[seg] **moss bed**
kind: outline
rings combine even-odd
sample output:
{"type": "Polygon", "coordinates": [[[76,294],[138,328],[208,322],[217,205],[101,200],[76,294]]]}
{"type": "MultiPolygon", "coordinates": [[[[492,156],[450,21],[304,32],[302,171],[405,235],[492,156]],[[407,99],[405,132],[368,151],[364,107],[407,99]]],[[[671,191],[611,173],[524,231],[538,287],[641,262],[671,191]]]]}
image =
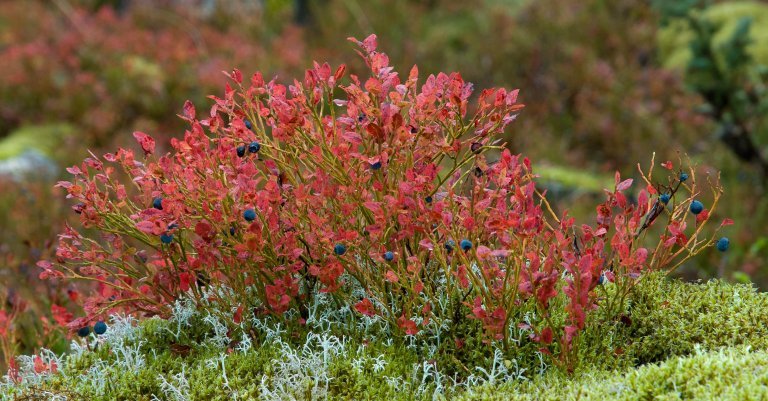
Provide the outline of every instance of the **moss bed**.
{"type": "Polygon", "coordinates": [[[583,334],[579,368],[572,376],[552,367],[547,359],[522,344],[514,354],[500,352],[478,352],[474,368],[438,351],[430,357],[411,339],[342,336],[335,326],[301,335],[275,321],[259,321],[256,331],[238,336],[212,318],[180,305],[169,321],[155,318],[139,322],[129,317],[113,317],[107,334],[73,342],[71,352],[61,357],[45,351],[38,355],[44,363],[57,365],[57,373],[34,373],[34,357],[19,358],[21,382],[0,381],[0,400],[203,400],[262,399],[417,400],[440,399],[475,400],[768,400],[768,296],[747,285],[734,285],[719,281],[689,284],[651,274],[636,287],[626,307],[625,315],[613,324],[593,325],[583,334]]]}

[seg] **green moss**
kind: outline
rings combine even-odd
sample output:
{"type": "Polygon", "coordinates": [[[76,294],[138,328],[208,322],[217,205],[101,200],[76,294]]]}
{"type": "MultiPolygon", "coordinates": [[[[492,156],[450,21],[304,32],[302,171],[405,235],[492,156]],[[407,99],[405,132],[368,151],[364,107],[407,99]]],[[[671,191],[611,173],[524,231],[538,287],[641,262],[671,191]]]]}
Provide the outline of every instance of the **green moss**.
{"type": "Polygon", "coordinates": [[[768,398],[768,352],[752,352],[745,348],[714,351],[686,357],[676,357],[659,364],[649,365],[622,373],[603,371],[592,371],[573,378],[566,378],[554,372],[527,382],[508,383],[500,386],[485,386],[471,393],[453,399],[458,400],[475,400],[480,401],[503,400],[642,400],[718,400],[728,401],[759,400],[768,398]]]}
{"type": "Polygon", "coordinates": [[[754,349],[768,350],[768,294],[758,292],[752,285],[740,284],[736,285],[717,280],[699,284],[689,284],[674,280],[666,280],[657,275],[649,277],[637,287],[632,297],[630,312],[632,323],[628,337],[632,343],[627,346],[627,354],[639,364],[664,360],[671,356],[690,354],[698,344],[708,351],[723,346],[749,345],[754,349]]]}

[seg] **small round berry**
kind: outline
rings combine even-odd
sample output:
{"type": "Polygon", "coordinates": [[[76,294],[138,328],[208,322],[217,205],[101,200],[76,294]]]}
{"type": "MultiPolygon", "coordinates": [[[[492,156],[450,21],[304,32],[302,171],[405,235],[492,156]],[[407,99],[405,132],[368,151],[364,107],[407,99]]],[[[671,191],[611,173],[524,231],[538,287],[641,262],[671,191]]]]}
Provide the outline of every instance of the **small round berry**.
{"type": "Polygon", "coordinates": [[[471,249],[472,247],[472,242],[467,239],[463,239],[460,243],[460,248],[461,246],[462,250],[467,251],[471,249]]]}
{"type": "Polygon", "coordinates": [[[251,153],[256,153],[260,151],[261,145],[256,141],[252,141],[248,146],[248,151],[251,153]]]}
{"type": "Polygon", "coordinates": [[[425,202],[428,203],[432,203],[433,199],[432,196],[428,196],[425,198],[425,202]]]}
{"type": "Polygon", "coordinates": [[[481,143],[477,142],[473,142],[470,147],[470,149],[473,153],[477,154],[480,153],[481,150],[483,146],[481,143]]]}
{"type": "Polygon", "coordinates": [[[389,262],[391,262],[393,259],[394,261],[394,253],[390,251],[388,251],[384,253],[384,259],[389,262]]]}
{"type": "Polygon", "coordinates": [[[660,195],[659,199],[662,203],[667,204],[671,198],[671,196],[669,193],[665,193],[660,195]]]}
{"type": "Polygon", "coordinates": [[[229,230],[230,236],[234,236],[236,231],[235,227],[233,226],[231,226],[229,230]]]}
{"type": "Polygon", "coordinates": [[[249,120],[245,119],[244,122],[245,125],[247,129],[252,130],[253,128],[252,124],[249,120]]]}
{"type": "Polygon", "coordinates": [[[246,221],[252,221],[256,219],[256,213],[254,209],[249,208],[244,211],[243,216],[246,221]]]}
{"type": "Polygon", "coordinates": [[[680,182],[685,182],[689,177],[687,173],[681,173],[679,177],[680,182]]]}
{"type": "Polygon", "coordinates": [[[696,200],[695,200],[691,203],[690,207],[690,211],[695,215],[699,214],[704,210],[704,206],[700,201],[696,200]]]}
{"type": "Polygon", "coordinates": [[[168,233],[165,233],[160,236],[160,239],[163,244],[170,244],[173,240],[173,235],[168,233]]]}
{"type": "Polygon", "coordinates": [[[444,246],[447,251],[450,252],[453,250],[456,245],[454,240],[448,240],[445,244],[444,246]]]}
{"type": "Polygon", "coordinates": [[[238,157],[244,157],[246,149],[245,145],[241,145],[237,147],[236,150],[238,157]]]}
{"type": "Polygon", "coordinates": [[[601,285],[604,283],[605,279],[605,275],[603,274],[601,274],[598,280],[598,284],[601,285]]]}
{"type": "Polygon", "coordinates": [[[717,249],[721,252],[724,252],[728,250],[730,242],[729,238],[725,237],[721,237],[717,242],[716,245],[717,249]]]}
{"type": "Polygon", "coordinates": [[[101,321],[98,321],[98,322],[94,324],[93,330],[95,334],[99,335],[103,335],[107,330],[107,326],[105,322],[101,321]]]}
{"type": "Polygon", "coordinates": [[[90,328],[89,326],[85,326],[77,330],[77,335],[81,337],[87,337],[90,333],[90,328]]]}
{"type": "Polygon", "coordinates": [[[334,247],[334,252],[335,254],[340,256],[345,254],[347,250],[346,246],[340,243],[337,243],[334,247]]]}
{"type": "Polygon", "coordinates": [[[382,165],[383,164],[379,161],[376,162],[369,165],[372,170],[377,170],[381,169],[382,165]]]}
{"type": "Polygon", "coordinates": [[[152,204],[155,209],[159,210],[163,210],[162,202],[162,198],[160,197],[155,197],[153,200],[152,204]]]}

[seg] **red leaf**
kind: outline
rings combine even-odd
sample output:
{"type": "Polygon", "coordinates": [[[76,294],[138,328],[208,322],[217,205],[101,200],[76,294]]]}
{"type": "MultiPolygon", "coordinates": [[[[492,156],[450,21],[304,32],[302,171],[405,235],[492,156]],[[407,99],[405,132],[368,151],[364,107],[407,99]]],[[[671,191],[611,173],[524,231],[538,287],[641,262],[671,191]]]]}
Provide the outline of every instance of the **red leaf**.
{"type": "Polygon", "coordinates": [[[666,161],[662,163],[661,162],[661,166],[667,169],[668,170],[672,170],[673,168],[673,163],[670,161],[666,161]]]}
{"type": "Polygon", "coordinates": [[[140,145],[145,154],[145,155],[152,154],[155,148],[155,140],[148,135],[139,131],[133,133],[134,137],[140,145]]]}
{"type": "Polygon", "coordinates": [[[617,191],[623,191],[627,189],[632,185],[633,181],[633,179],[627,179],[618,184],[616,188],[617,191]]]}
{"type": "Polygon", "coordinates": [[[725,218],[721,224],[721,227],[729,226],[734,224],[734,222],[733,220],[729,218],[725,218]]]}
{"type": "Polygon", "coordinates": [[[186,100],[183,107],[183,112],[186,119],[191,120],[195,119],[196,113],[196,112],[195,108],[193,104],[190,100],[186,100]]]}

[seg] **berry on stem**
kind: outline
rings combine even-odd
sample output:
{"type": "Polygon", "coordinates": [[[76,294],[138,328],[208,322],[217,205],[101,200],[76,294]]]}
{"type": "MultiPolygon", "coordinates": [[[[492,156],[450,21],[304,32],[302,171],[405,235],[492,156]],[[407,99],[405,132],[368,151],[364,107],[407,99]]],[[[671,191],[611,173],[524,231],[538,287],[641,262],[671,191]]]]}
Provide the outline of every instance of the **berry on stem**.
{"type": "Polygon", "coordinates": [[[704,206],[701,201],[695,200],[691,202],[690,206],[690,210],[694,215],[698,215],[704,210],[704,206]]]}
{"type": "Polygon", "coordinates": [[[689,178],[688,174],[683,172],[683,173],[680,174],[679,178],[680,182],[684,182],[689,178]]]}
{"type": "Polygon", "coordinates": [[[444,244],[445,248],[449,253],[453,250],[456,245],[454,240],[449,240],[444,244]]]}
{"type": "Polygon", "coordinates": [[[723,237],[718,240],[716,244],[716,248],[721,252],[724,252],[728,250],[730,242],[728,237],[723,237]]]}
{"type": "Polygon", "coordinates": [[[162,202],[162,198],[160,197],[155,197],[153,200],[152,204],[155,209],[159,210],[163,210],[162,202]]]}
{"type": "Polygon", "coordinates": [[[78,328],[77,335],[80,337],[87,337],[90,333],[90,328],[89,326],[85,326],[79,329],[78,328]]]}
{"type": "Polygon", "coordinates": [[[467,239],[463,239],[460,243],[460,247],[465,251],[469,251],[472,247],[472,242],[467,239]]]}
{"type": "Polygon", "coordinates": [[[340,243],[337,243],[334,247],[334,252],[335,254],[340,256],[345,254],[347,250],[346,246],[340,243]]]}
{"type": "Polygon", "coordinates": [[[244,211],[243,216],[246,221],[252,221],[256,219],[256,213],[254,209],[250,208],[244,211]]]}
{"type": "Polygon", "coordinates": [[[394,261],[394,253],[390,251],[388,251],[384,253],[384,256],[383,256],[386,261],[391,262],[393,259],[394,261]]]}
{"type": "Polygon", "coordinates": [[[665,194],[661,194],[659,198],[660,202],[667,204],[671,198],[671,195],[668,193],[663,193],[665,194]]]}
{"type": "Polygon", "coordinates": [[[252,124],[249,120],[245,119],[244,122],[245,125],[247,129],[252,130],[253,128],[252,124]]]}
{"type": "Polygon", "coordinates": [[[373,170],[377,170],[381,169],[382,165],[383,164],[379,161],[376,162],[371,164],[370,165],[371,169],[373,170]]]}
{"type": "Polygon", "coordinates": [[[165,233],[160,236],[160,239],[163,244],[170,244],[173,240],[173,235],[168,233],[165,233]]]}
{"type": "Polygon", "coordinates": [[[105,322],[101,321],[98,321],[98,322],[94,324],[93,330],[95,334],[99,335],[103,335],[107,330],[107,326],[105,322]]]}
{"type": "Polygon", "coordinates": [[[259,152],[261,145],[256,141],[252,141],[248,146],[248,151],[251,153],[255,153],[259,152]]]}
{"type": "Polygon", "coordinates": [[[237,147],[236,150],[238,157],[244,157],[246,149],[245,145],[241,145],[237,147]]]}

